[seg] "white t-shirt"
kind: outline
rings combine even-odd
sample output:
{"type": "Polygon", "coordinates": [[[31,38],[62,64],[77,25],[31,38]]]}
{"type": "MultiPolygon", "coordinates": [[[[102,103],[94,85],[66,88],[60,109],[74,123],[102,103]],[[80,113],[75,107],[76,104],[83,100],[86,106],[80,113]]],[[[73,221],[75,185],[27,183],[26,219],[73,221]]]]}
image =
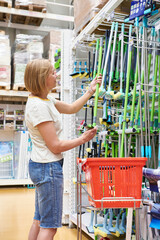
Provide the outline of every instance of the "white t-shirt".
{"type": "Polygon", "coordinates": [[[46,100],[39,98],[40,97],[29,96],[28,99],[26,106],[25,117],[26,124],[31,137],[32,143],[32,148],[31,157],[32,161],[36,162],[45,163],[56,161],[57,161],[63,158],[63,154],[55,154],[50,151],[46,145],[46,144],[41,135],[37,127],[37,125],[43,122],[49,121],[53,121],[56,131],[58,138],[62,137],[61,136],[62,129],[61,124],[60,114],[56,108],[55,106],[56,100],[50,96],[48,96],[46,100]]]}

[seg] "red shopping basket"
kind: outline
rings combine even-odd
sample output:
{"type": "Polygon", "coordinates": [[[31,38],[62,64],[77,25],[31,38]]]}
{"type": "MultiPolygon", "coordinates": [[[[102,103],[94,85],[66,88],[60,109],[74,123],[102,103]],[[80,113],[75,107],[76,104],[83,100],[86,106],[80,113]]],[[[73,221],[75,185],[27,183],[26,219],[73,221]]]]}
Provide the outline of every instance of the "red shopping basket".
{"type": "Polygon", "coordinates": [[[82,169],[85,173],[87,187],[87,191],[89,194],[89,201],[91,205],[97,208],[121,208],[140,207],[141,192],[142,178],[142,168],[145,164],[148,158],[140,158],[142,157],[136,158],[130,157],[128,158],[87,158],[85,162],[82,165],[82,169]],[[140,201],[134,201],[139,200],[140,201]]]}

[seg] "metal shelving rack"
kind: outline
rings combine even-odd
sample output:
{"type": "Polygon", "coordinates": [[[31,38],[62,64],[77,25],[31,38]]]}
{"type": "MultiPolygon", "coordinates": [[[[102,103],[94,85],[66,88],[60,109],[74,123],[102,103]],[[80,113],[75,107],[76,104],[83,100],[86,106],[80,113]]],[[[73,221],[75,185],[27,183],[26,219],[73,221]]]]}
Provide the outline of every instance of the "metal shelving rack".
{"type": "MultiPolygon", "coordinates": [[[[80,33],[80,34],[73,39],[72,40],[72,44],[70,45],[71,49],[71,55],[70,59],[68,55],[68,58],[71,60],[67,62],[68,66],[68,69],[71,69],[71,73],[73,70],[73,64],[75,60],[75,53],[78,42],[79,43],[84,41],[88,41],[88,36],[92,36],[92,35],[97,28],[98,27],[108,18],[110,18],[110,16],[113,12],[123,1],[124,0],[109,0],[106,4],[89,23],[80,33]]],[[[76,200],[71,202],[73,203],[72,207],[70,204],[70,208],[69,212],[70,214],[69,220],[70,225],[74,224],[75,226],[76,224],[76,213],[75,215],[76,209],[76,200]]],[[[69,160],[72,164],[69,169],[72,178],[76,176],[75,172],[76,166],[76,157],[77,159],[76,151],[73,151],[71,156],[72,160],[69,160]]],[[[82,230],[86,232],[91,238],[95,238],[94,237],[93,235],[88,233],[86,229],[86,225],[90,223],[88,221],[89,221],[88,214],[86,212],[83,216],[84,221],[82,224],[82,230]],[[87,222],[86,219],[88,219],[88,220],[87,222]],[[87,217],[84,216],[86,215],[87,217]]],[[[69,194],[70,194],[70,199],[75,199],[76,192],[72,190],[69,194]]],[[[73,98],[74,98],[76,94],[76,90],[72,88],[73,89],[68,90],[72,96],[73,93],[72,99],[73,98]]],[[[76,127],[75,121],[71,121],[69,127],[72,127],[72,132],[76,127]]],[[[121,17],[120,22],[123,21],[126,16],[125,14],[122,14],[122,19],[121,17]]],[[[117,15],[119,19],[119,15],[115,13],[115,18],[117,15]]],[[[70,82],[72,81],[69,77],[68,81],[70,82]]],[[[74,81],[76,81],[75,78],[74,81]]],[[[73,187],[73,182],[72,185],[73,187]]]]}
{"type": "Polygon", "coordinates": [[[113,11],[124,1],[122,0],[109,0],[106,4],[93,19],[81,32],[73,41],[72,45],[72,49],[74,49],[76,48],[76,44],[81,41],[84,41],[88,35],[92,34],[95,29],[99,26],[100,26],[103,21],[108,18],[113,11]]]}

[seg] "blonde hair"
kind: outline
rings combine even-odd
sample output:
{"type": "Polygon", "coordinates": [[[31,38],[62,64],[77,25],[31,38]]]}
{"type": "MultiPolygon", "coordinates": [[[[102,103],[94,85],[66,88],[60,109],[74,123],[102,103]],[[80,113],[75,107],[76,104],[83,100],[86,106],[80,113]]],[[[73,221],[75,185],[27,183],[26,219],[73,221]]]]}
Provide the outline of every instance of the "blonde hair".
{"type": "Polygon", "coordinates": [[[39,95],[46,87],[46,81],[45,81],[48,76],[52,66],[50,61],[46,59],[37,59],[30,61],[27,65],[25,71],[24,78],[24,82],[26,87],[28,91],[35,95],[39,95]]]}

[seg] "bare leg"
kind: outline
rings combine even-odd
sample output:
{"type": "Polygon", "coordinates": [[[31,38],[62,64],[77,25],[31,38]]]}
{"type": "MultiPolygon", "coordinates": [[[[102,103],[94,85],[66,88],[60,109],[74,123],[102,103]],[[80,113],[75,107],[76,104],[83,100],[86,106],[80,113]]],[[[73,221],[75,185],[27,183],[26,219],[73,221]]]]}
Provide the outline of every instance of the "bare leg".
{"type": "Polygon", "coordinates": [[[33,220],[32,226],[31,226],[28,238],[28,240],[37,240],[37,236],[38,236],[40,230],[40,226],[38,225],[40,225],[40,221],[36,220],[33,220]]]}
{"type": "Polygon", "coordinates": [[[37,240],[53,240],[55,235],[57,231],[57,229],[51,228],[40,228],[39,234],[38,235],[37,240]]]}

